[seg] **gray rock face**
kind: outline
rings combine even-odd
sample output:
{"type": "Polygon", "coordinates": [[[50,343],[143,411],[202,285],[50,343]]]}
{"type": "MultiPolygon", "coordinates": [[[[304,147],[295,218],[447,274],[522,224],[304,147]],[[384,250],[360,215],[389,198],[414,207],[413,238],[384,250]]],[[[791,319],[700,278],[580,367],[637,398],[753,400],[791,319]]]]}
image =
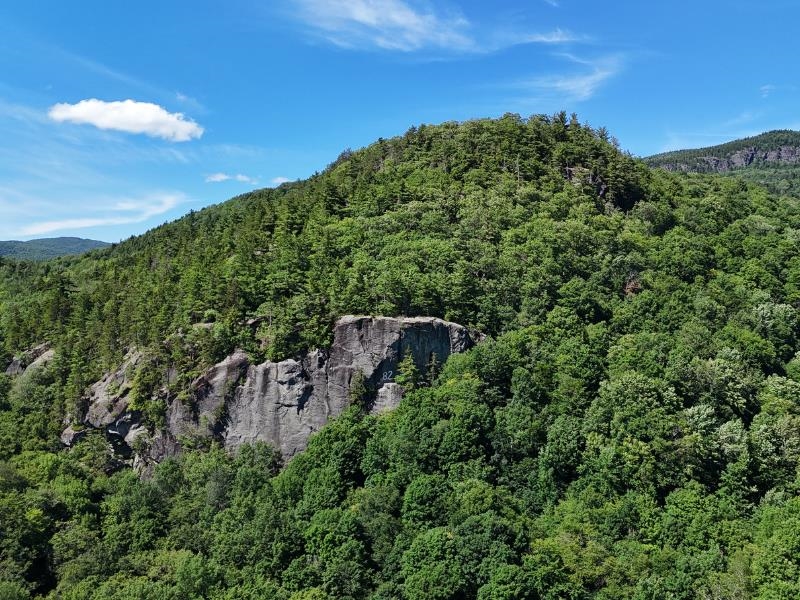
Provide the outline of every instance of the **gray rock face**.
{"type": "Polygon", "coordinates": [[[47,343],[43,343],[32,348],[15,357],[5,370],[5,375],[16,376],[21,375],[28,371],[32,371],[46,364],[52,360],[54,356],[54,352],[47,343]]]}
{"type": "Polygon", "coordinates": [[[236,351],[217,364],[208,369],[191,384],[192,395],[188,401],[174,400],[170,404],[166,415],[167,431],[175,440],[185,437],[205,437],[219,434],[222,428],[226,403],[232,396],[249,366],[247,355],[241,351],[236,351]]]}
{"type": "MultiPolygon", "coordinates": [[[[121,367],[90,388],[90,405],[83,422],[118,437],[128,445],[147,446],[145,453],[135,457],[134,463],[141,468],[180,452],[182,448],[193,445],[206,445],[214,439],[233,451],[243,444],[261,441],[271,444],[287,459],[306,448],[310,435],[322,428],[329,420],[344,412],[350,403],[350,389],[355,377],[362,378],[370,396],[370,410],[376,413],[394,409],[402,398],[402,388],[394,381],[400,361],[410,354],[419,372],[425,373],[432,360],[442,363],[452,354],[466,351],[475,343],[465,328],[457,324],[426,317],[402,318],[346,316],[335,324],[333,346],[328,350],[315,350],[297,358],[251,365],[245,353],[238,351],[210,368],[193,382],[188,400],[172,399],[167,408],[165,429],[148,436],[136,415],[127,411],[126,395],[130,385],[131,372],[142,359],[138,352],[130,352],[121,367]]],[[[64,443],[72,441],[72,432],[65,432],[64,443]]]]}
{"type": "Polygon", "coordinates": [[[140,414],[136,411],[129,411],[129,394],[136,371],[141,365],[144,356],[136,350],[131,350],[125,356],[122,363],[115,371],[108,373],[99,381],[90,386],[87,396],[88,408],[84,415],[68,415],[65,421],[66,427],[60,436],[61,442],[67,446],[71,446],[80,441],[91,428],[103,431],[115,454],[119,457],[128,458],[132,453],[132,449],[139,438],[145,439],[147,431],[140,421],[140,414]]]}
{"type": "Polygon", "coordinates": [[[371,408],[371,412],[378,414],[386,412],[391,410],[398,406],[402,398],[403,392],[403,388],[399,384],[392,382],[387,382],[378,389],[375,400],[371,408]]]}
{"type": "MultiPolygon", "coordinates": [[[[135,445],[134,465],[143,469],[181,451],[186,446],[206,445],[214,439],[233,451],[243,444],[261,441],[271,444],[287,459],[306,448],[309,437],[349,407],[351,382],[360,374],[371,396],[370,411],[377,413],[396,408],[402,397],[402,387],[393,381],[400,361],[410,354],[418,370],[423,374],[433,359],[442,364],[451,354],[468,350],[474,343],[465,327],[434,318],[398,318],[349,316],[336,322],[333,346],[328,351],[316,350],[295,359],[251,365],[245,352],[237,351],[209,369],[192,383],[188,400],[173,399],[167,404],[165,428],[151,435],[141,423],[137,413],[129,411],[127,398],[133,377],[142,360],[142,354],[132,349],[117,370],[91,386],[88,396],[89,406],[82,420],[85,425],[104,430],[114,444],[127,453],[135,445]]],[[[61,437],[68,446],[79,439],[84,432],[69,426],[61,437]]]]}
{"type": "Polygon", "coordinates": [[[701,156],[688,163],[670,163],[661,166],[668,171],[691,172],[717,172],[722,173],[756,164],[795,164],[800,163],[800,147],[792,146],[782,146],[776,149],[768,150],[751,147],[739,150],[726,156],[701,156]]]}
{"type": "Polygon", "coordinates": [[[107,428],[116,424],[126,413],[128,406],[127,396],[131,388],[133,376],[142,358],[142,354],[134,350],[128,353],[120,366],[116,371],[106,374],[102,379],[91,386],[88,395],[89,407],[84,419],[85,423],[95,428],[107,428]]]}
{"type": "Polygon", "coordinates": [[[433,356],[441,364],[452,354],[465,351],[474,343],[465,327],[434,318],[401,318],[346,316],[336,322],[333,345],[329,351],[315,350],[297,359],[250,365],[244,353],[235,353],[210,369],[197,381],[191,409],[174,401],[167,411],[168,431],[165,435],[180,445],[181,436],[216,437],[228,448],[235,449],[243,444],[261,441],[274,445],[287,459],[305,448],[309,437],[348,407],[351,383],[358,373],[362,375],[367,389],[372,391],[374,413],[395,408],[402,397],[402,388],[394,382],[399,362],[410,353],[417,368],[424,373],[433,356]]]}
{"type": "Polygon", "coordinates": [[[72,425],[68,425],[66,429],[65,428],[60,437],[62,443],[67,446],[71,446],[77,442],[84,437],[86,431],[81,429],[77,429],[72,425]]]}

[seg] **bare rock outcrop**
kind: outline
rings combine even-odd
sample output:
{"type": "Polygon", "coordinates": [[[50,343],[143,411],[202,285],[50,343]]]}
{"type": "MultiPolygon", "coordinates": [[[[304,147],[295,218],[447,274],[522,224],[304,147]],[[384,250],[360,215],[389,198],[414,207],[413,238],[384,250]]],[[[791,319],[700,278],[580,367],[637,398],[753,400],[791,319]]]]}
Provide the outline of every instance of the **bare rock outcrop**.
{"type": "Polygon", "coordinates": [[[246,354],[236,353],[210,369],[197,381],[190,406],[175,400],[167,411],[168,433],[180,444],[181,436],[217,437],[228,448],[234,449],[246,443],[264,441],[276,447],[286,459],[304,449],[310,436],[347,408],[350,402],[350,386],[358,373],[372,396],[371,409],[376,412],[390,410],[399,403],[403,391],[394,381],[399,362],[408,354],[412,356],[416,367],[423,373],[432,359],[442,363],[451,354],[465,351],[474,343],[465,327],[439,319],[424,317],[404,318],[345,316],[335,324],[333,345],[328,351],[314,350],[301,357],[276,362],[270,361],[259,364],[248,364],[246,354]]]}
{"type": "Polygon", "coordinates": [[[133,377],[142,359],[142,353],[132,349],[125,357],[122,364],[116,371],[106,374],[102,379],[91,386],[88,395],[88,410],[84,419],[85,423],[95,428],[102,428],[113,427],[126,414],[128,407],[128,395],[131,389],[133,377]]]}
{"type": "Polygon", "coordinates": [[[685,162],[670,162],[658,165],[664,170],[679,172],[706,172],[726,173],[730,171],[747,167],[756,164],[786,165],[800,163],[800,147],[794,146],[781,146],[773,149],[765,149],[754,147],[747,147],[723,156],[710,155],[697,157],[685,162]]]}
{"type": "Polygon", "coordinates": [[[17,376],[34,370],[45,365],[51,361],[55,354],[54,350],[46,343],[42,343],[14,357],[12,361],[7,367],[5,371],[5,375],[17,376]]]}
{"type": "Polygon", "coordinates": [[[142,452],[137,458],[138,464],[157,462],[188,447],[207,444],[214,440],[233,450],[244,444],[261,441],[271,444],[287,459],[306,448],[309,437],[349,407],[351,386],[358,377],[368,391],[368,408],[374,412],[384,412],[397,406],[402,396],[402,387],[394,382],[400,360],[410,355],[421,374],[434,362],[443,363],[451,354],[466,351],[475,343],[465,327],[431,317],[396,318],[347,315],[336,322],[331,349],[310,351],[302,356],[281,361],[251,364],[246,354],[239,350],[208,369],[192,383],[188,397],[171,399],[167,407],[164,428],[148,437],[134,414],[127,411],[126,392],[130,370],[141,359],[138,353],[130,353],[121,367],[90,388],[91,403],[84,422],[118,436],[129,444],[136,440],[142,452]]]}

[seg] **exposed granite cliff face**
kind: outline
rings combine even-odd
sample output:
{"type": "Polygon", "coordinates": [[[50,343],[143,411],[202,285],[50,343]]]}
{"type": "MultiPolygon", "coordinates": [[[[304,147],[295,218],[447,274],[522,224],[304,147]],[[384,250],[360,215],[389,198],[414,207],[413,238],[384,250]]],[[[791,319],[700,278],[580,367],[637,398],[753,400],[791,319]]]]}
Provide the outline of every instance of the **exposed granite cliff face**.
{"type": "Polygon", "coordinates": [[[23,374],[34,370],[50,362],[54,356],[54,352],[47,343],[43,343],[32,348],[14,357],[12,361],[7,367],[5,371],[5,375],[15,376],[23,374]]]}
{"type": "Polygon", "coordinates": [[[757,164],[771,164],[780,165],[800,163],[800,147],[794,146],[783,146],[768,150],[753,147],[745,148],[724,156],[717,156],[711,155],[694,158],[688,161],[666,162],[658,166],[669,171],[710,173],[714,172],[723,173],[757,164]]]}
{"type": "Polygon", "coordinates": [[[69,446],[81,439],[87,430],[84,426],[104,430],[117,448],[122,448],[128,452],[136,437],[146,434],[146,430],[139,422],[140,414],[128,410],[128,395],[131,389],[133,377],[143,358],[140,352],[132,349],[125,357],[122,363],[115,371],[106,373],[102,379],[90,386],[87,396],[88,409],[83,417],[81,426],[77,427],[71,422],[61,434],[61,442],[69,446]]]}
{"type": "MultiPolygon", "coordinates": [[[[424,372],[433,357],[441,364],[452,354],[468,350],[474,343],[465,327],[438,319],[425,317],[403,318],[346,316],[335,324],[333,346],[328,350],[314,350],[300,357],[281,361],[251,364],[244,352],[236,352],[210,368],[192,384],[189,400],[172,399],[167,408],[165,428],[141,443],[148,448],[137,459],[146,462],[157,462],[189,445],[203,444],[215,439],[231,450],[250,442],[263,441],[275,446],[287,460],[306,447],[309,436],[345,410],[349,404],[350,387],[355,378],[361,376],[371,394],[370,410],[379,412],[395,408],[400,400],[403,391],[394,381],[399,362],[410,353],[419,371],[424,372]]],[[[83,422],[118,437],[129,445],[144,432],[135,414],[127,411],[126,376],[139,358],[131,352],[122,368],[91,387],[90,405],[83,422]]]]}

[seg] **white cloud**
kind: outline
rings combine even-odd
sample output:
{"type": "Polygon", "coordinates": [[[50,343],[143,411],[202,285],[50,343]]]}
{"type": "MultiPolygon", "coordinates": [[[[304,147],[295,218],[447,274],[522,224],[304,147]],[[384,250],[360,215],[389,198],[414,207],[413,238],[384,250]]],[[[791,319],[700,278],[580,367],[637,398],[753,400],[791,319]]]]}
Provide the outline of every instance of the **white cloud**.
{"type": "Polygon", "coordinates": [[[761,85],[760,89],[761,97],[763,98],[767,98],[778,88],[774,85],[771,84],[761,85]]]}
{"type": "Polygon", "coordinates": [[[215,173],[207,176],[205,179],[205,183],[212,183],[223,182],[231,179],[231,176],[225,173],[215,173]]]}
{"type": "Polygon", "coordinates": [[[157,137],[176,142],[182,142],[201,137],[204,131],[202,127],[182,113],[171,113],[156,104],[130,100],[108,102],[96,99],[86,99],[75,104],[61,103],[52,106],[48,113],[49,118],[57,122],[69,122],[79,124],[88,124],[104,130],[114,130],[157,137]]]}
{"type": "Polygon", "coordinates": [[[243,183],[246,183],[254,185],[258,183],[258,179],[242,174],[231,175],[223,172],[219,172],[206,176],[205,181],[207,183],[217,183],[232,180],[243,183]]]}
{"type": "Polygon", "coordinates": [[[622,60],[617,56],[610,56],[591,61],[580,59],[571,55],[563,55],[573,62],[589,68],[587,72],[543,76],[521,82],[516,86],[528,89],[536,94],[552,97],[554,96],[567,101],[581,101],[590,99],[604,83],[617,74],[622,69],[622,60]]]}
{"type": "Polygon", "coordinates": [[[270,183],[274,185],[274,186],[278,186],[284,183],[291,181],[289,178],[279,176],[272,179],[271,179],[270,183]]]}
{"type": "Polygon", "coordinates": [[[556,7],[556,8],[560,6],[559,2],[556,0],[545,0],[543,1],[551,6],[556,7]]]}
{"type": "MultiPolygon", "coordinates": [[[[487,53],[518,45],[534,43],[559,44],[586,41],[586,37],[580,37],[559,28],[545,33],[521,33],[514,27],[486,25],[479,27],[460,13],[445,14],[433,10],[420,0],[292,0],[296,9],[295,16],[328,41],[343,48],[363,50],[377,49],[411,52],[425,50],[439,50],[456,53],[487,53]]],[[[544,0],[555,6],[559,4],[554,0],[544,0]]]]}
{"type": "Polygon", "coordinates": [[[586,38],[584,38],[577,36],[567,31],[558,28],[548,33],[538,33],[525,36],[522,39],[523,42],[533,43],[554,44],[561,44],[582,41],[586,38]]]}
{"type": "Polygon", "coordinates": [[[428,47],[456,50],[474,50],[475,41],[466,33],[470,23],[460,15],[441,16],[429,10],[420,10],[401,0],[295,0],[301,19],[320,32],[331,42],[342,47],[353,48],[366,44],[388,50],[413,51],[428,47]]]}
{"type": "Polygon", "coordinates": [[[116,201],[106,210],[106,216],[90,217],[78,217],[47,221],[33,223],[20,229],[18,235],[27,236],[41,235],[60,231],[72,230],[104,226],[124,225],[143,222],[151,218],[165,213],[174,208],[179,204],[186,201],[186,197],[180,193],[158,193],[138,199],[125,199],[116,201]]]}
{"type": "Polygon", "coordinates": [[[578,75],[568,75],[550,76],[537,79],[533,84],[537,87],[558,94],[563,95],[567,98],[574,100],[587,100],[593,96],[601,84],[614,74],[614,72],[606,69],[597,69],[590,73],[578,75]]]}

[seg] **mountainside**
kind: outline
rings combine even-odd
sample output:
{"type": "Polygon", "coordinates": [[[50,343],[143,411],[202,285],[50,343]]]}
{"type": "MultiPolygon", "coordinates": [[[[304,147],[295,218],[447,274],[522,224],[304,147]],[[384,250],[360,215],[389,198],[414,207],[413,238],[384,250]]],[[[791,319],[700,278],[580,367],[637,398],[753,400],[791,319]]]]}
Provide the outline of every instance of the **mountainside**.
{"type": "MultiPolygon", "coordinates": [[[[145,368],[146,356],[135,350],[130,351],[120,368],[92,386],[88,394],[88,407],[81,423],[70,424],[60,438],[67,445],[76,444],[87,432],[86,426],[103,431],[116,447],[128,454],[135,448],[137,466],[146,467],[193,447],[217,442],[229,450],[236,450],[246,443],[267,442],[287,460],[306,448],[309,437],[356,402],[368,413],[379,413],[396,408],[402,398],[402,387],[395,380],[402,377],[401,366],[406,365],[429,378],[451,354],[468,350],[474,343],[468,331],[459,325],[433,318],[400,318],[348,316],[338,320],[334,328],[334,340],[331,349],[310,351],[294,359],[252,365],[245,352],[237,351],[210,367],[190,384],[190,399],[166,398],[165,427],[149,434],[138,411],[130,409],[129,395],[134,372],[145,368]]],[[[37,368],[41,360],[38,356],[29,368],[37,368]]]]}
{"type": "Polygon", "coordinates": [[[670,171],[705,173],[717,173],[732,174],[764,185],[776,193],[798,195],[800,191],[800,132],[789,130],[775,130],[751,137],[741,139],[715,146],[697,149],[681,150],[654,155],[644,159],[648,165],[670,171]]]}
{"type": "Polygon", "coordinates": [[[60,237],[56,238],[44,238],[26,241],[0,241],[0,257],[5,257],[24,260],[47,260],[61,256],[82,254],[91,250],[110,246],[108,242],[71,237],[60,237]]]}
{"type": "Polygon", "coordinates": [[[281,599],[768,598],[799,598],[800,480],[800,200],[727,175],[653,170],[609,142],[609,134],[561,114],[414,127],[403,135],[343,154],[322,172],[304,181],[237,197],[91,255],[41,263],[0,259],[0,369],[0,488],[0,597],[281,599]]]}

